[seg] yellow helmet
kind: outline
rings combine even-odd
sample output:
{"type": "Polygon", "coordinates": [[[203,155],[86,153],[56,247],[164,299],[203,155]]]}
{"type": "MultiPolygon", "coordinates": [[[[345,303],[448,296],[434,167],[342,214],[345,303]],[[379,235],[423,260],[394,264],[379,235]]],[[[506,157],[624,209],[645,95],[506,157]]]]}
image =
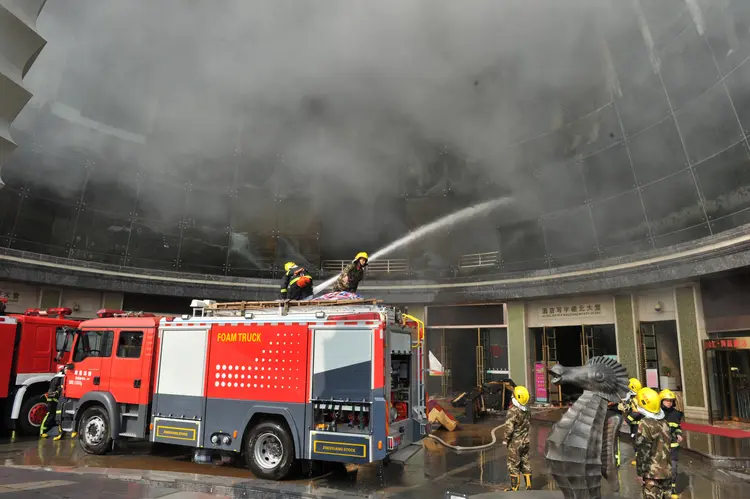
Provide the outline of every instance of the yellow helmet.
{"type": "Polygon", "coordinates": [[[675,393],[668,389],[663,389],[659,394],[660,399],[663,400],[676,400],[676,398],[675,393]]]}
{"type": "Polygon", "coordinates": [[[360,259],[360,258],[364,258],[365,260],[369,260],[369,258],[368,253],[364,252],[359,252],[355,257],[353,261],[356,261],[360,259]]]}
{"type": "Polygon", "coordinates": [[[636,398],[638,406],[642,408],[646,411],[652,414],[658,414],[660,411],[661,400],[658,393],[651,388],[645,387],[638,391],[636,398]]]}
{"type": "Polygon", "coordinates": [[[629,389],[634,392],[637,393],[642,389],[642,385],[640,381],[636,378],[630,378],[629,381],[629,389]]]}
{"type": "Polygon", "coordinates": [[[520,404],[525,406],[528,402],[530,397],[528,390],[523,386],[516,386],[514,389],[514,397],[520,404]]]}
{"type": "Polygon", "coordinates": [[[288,262],[286,263],[285,263],[284,267],[287,272],[293,267],[296,265],[294,262],[288,262]]]}

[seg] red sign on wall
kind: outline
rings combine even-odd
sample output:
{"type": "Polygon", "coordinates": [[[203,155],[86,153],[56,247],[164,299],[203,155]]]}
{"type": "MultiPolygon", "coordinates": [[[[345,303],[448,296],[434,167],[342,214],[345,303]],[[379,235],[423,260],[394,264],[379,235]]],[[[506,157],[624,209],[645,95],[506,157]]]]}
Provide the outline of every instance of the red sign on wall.
{"type": "Polygon", "coordinates": [[[743,338],[732,338],[714,339],[704,340],[704,349],[746,349],[750,348],[750,339],[742,337],[743,338]]]}

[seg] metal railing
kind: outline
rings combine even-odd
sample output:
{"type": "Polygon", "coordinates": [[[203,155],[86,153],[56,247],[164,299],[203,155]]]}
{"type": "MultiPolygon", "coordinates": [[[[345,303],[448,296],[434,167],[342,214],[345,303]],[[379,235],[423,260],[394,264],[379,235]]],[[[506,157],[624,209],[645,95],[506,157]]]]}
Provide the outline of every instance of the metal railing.
{"type": "MultiPolygon", "coordinates": [[[[370,273],[404,273],[409,270],[408,261],[405,259],[390,259],[388,260],[379,260],[368,263],[367,270],[370,273]]],[[[339,273],[352,261],[346,260],[326,260],[321,263],[321,270],[326,273],[339,273]]]]}
{"type": "Polygon", "coordinates": [[[498,264],[498,251],[493,252],[479,253],[462,255],[459,260],[459,268],[468,268],[494,266],[498,264]]]}

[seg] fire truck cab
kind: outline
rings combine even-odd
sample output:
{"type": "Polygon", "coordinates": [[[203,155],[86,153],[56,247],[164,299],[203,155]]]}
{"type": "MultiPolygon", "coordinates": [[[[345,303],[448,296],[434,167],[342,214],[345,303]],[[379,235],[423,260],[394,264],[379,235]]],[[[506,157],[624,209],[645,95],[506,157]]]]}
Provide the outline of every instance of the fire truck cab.
{"type": "Polygon", "coordinates": [[[49,386],[50,381],[59,368],[68,361],[74,332],[81,321],[66,318],[73,313],[69,308],[52,308],[47,310],[29,309],[23,314],[14,314],[0,317],[0,398],[0,402],[3,406],[3,418],[7,426],[23,434],[30,435],[38,432],[41,424],[47,412],[47,406],[43,396],[49,386]]]}
{"type": "Polygon", "coordinates": [[[106,454],[118,439],[135,438],[190,447],[206,452],[241,453],[255,476],[270,479],[284,479],[295,460],[316,460],[365,463],[381,460],[400,447],[419,441],[428,430],[421,358],[423,330],[414,335],[398,322],[395,311],[361,300],[349,302],[260,302],[222,303],[193,300],[193,314],[177,318],[125,317],[118,313],[82,323],[77,334],[64,385],[63,430],[78,431],[80,446],[90,454],[106,454]]]}

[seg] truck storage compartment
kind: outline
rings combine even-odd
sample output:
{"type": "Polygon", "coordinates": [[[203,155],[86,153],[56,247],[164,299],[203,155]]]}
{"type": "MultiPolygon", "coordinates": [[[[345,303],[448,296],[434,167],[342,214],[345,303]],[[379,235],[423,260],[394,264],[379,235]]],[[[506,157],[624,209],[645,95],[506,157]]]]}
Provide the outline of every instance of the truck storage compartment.
{"type": "Polygon", "coordinates": [[[313,401],[313,427],[315,431],[324,432],[334,432],[354,434],[370,434],[370,424],[371,404],[367,402],[355,403],[351,402],[323,401],[313,401]]]}

